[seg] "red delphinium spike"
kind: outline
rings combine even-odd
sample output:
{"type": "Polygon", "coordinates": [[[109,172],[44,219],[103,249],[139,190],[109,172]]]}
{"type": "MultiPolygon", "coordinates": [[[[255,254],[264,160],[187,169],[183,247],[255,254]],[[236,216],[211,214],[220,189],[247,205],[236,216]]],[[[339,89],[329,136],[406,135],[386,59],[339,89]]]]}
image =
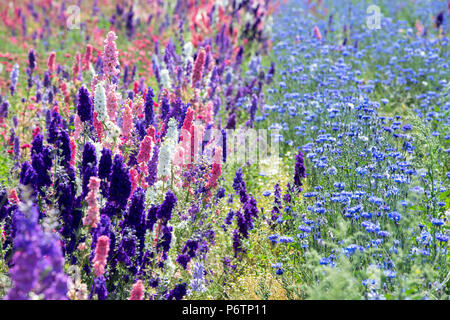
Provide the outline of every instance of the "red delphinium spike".
{"type": "Polygon", "coordinates": [[[33,130],[33,138],[38,134],[39,134],[41,130],[39,126],[36,126],[33,130]]]}
{"type": "Polygon", "coordinates": [[[203,73],[203,69],[205,61],[206,53],[205,49],[201,48],[198,54],[194,64],[194,67],[192,79],[192,86],[193,88],[197,86],[197,83],[201,81],[203,73]]]}
{"type": "Polygon", "coordinates": [[[56,53],[53,51],[52,51],[49,56],[47,63],[48,70],[52,73],[56,70],[55,60],[56,58],[56,53]]]}
{"type": "Polygon", "coordinates": [[[214,156],[214,162],[212,165],[211,175],[208,180],[208,182],[206,186],[206,188],[211,189],[213,189],[217,187],[217,182],[222,173],[221,166],[222,154],[222,150],[218,147],[214,156]]]}
{"type": "Polygon", "coordinates": [[[151,156],[152,146],[152,138],[148,136],[145,136],[140,145],[140,149],[139,153],[137,157],[137,162],[140,163],[145,162],[145,163],[149,161],[151,156]]]}
{"type": "MultiPolygon", "coordinates": [[[[187,130],[185,131],[190,132],[190,128],[191,129],[194,116],[194,111],[189,107],[186,112],[186,114],[183,125],[181,129],[183,130],[187,130]]],[[[182,141],[183,136],[181,136],[180,140],[182,141]]]]}
{"type": "Polygon", "coordinates": [[[156,130],[153,126],[149,126],[149,128],[147,130],[147,135],[151,137],[153,142],[155,142],[155,136],[156,130]]]}

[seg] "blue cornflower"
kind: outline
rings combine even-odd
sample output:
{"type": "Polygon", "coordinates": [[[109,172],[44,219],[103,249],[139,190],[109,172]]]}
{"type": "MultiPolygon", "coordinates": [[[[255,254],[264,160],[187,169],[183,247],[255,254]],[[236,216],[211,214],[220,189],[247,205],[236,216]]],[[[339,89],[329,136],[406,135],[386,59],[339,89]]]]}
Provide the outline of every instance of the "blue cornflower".
{"type": "Polygon", "coordinates": [[[442,242],[448,242],[449,238],[448,236],[440,233],[437,233],[435,236],[436,239],[442,242]]]}
{"type": "Polygon", "coordinates": [[[363,218],[370,219],[372,218],[372,214],[368,212],[363,212],[359,215],[363,218]]]}
{"type": "Polygon", "coordinates": [[[388,214],[388,217],[395,222],[401,221],[400,220],[402,216],[398,212],[394,211],[388,214]]]}
{"type": "Polygon", "coordinates": [[[312,228],[304,225],[300,225],[298,228],[299,231],[302,231],[307,233],[311,232],[312,228]]]}
{"type": "Polygon", "coordinates": [[[390,232],[386,231],[379,231],[378,234],[379,236],[384,237],[388,237],[390,236],[390,232]]]}
{"type": "Polygon", "coordinates": [[[285,243],[289,243],[293,242],[293,238],[292,237],[282,236],[280,237],[279,238],[279,242],[285,243]]]}
{"type": "Polygon", "coordinates": [[[444,220],[442,219],[432,218],[434,219],[431,219],[432,224],[436,226],[442,226],[444,224],[444,220]]]}
{"type": "Polygon", "coordinates": [[[280,268],[284,265],[281,263],[274,263],[273,265],[272,263],[272,268],[280,268]]]}
{"type": "Polygon", "coordinates": [[[396,277],[396,272],[391,270],[387,270],[383,273],[385,274],[387,278],[392,279],[396,277]]]}
{"type": "Polygon", "coordinates": [[[363,286],[373,286],[377,284],[377,280],[375,279],[365,279],[367,280],[363,280],[362,283],[363,286]]]}
{"type": "Polygon", "coordinates": [[[424,230],[424,231],[421,232],[420,238],[420,242],[424,245],[429,245],[431,243],[432,239],[432,238],[431,234],[424,230]]]}
{"type": "Polygon", "coordinates": [[[271,235],[269,235],[268,238],[272,243],[277,243],[278,241],[279,236],[275,234],[271,235]]]}
{"type": "Polygon", "coordinates": [[[383,203],[383,199],[382,199],[378,197],[372,196],[367,200],[373,204],[377,205],[381,205],[383,203]]]}
{"type": "Polygon", "coordinates": [[[314,210],[315,213],[322,214],[326,213],[326,209],[323,207],[315,207],[314,210]]]}
{"type": "Polygon", "coordinates": [[[337,182],[333,184],[334,187],[339,190],[344,190],[345,186],[345,183],[341,182],[337,182]]]}
{"type": "Polygon", "coordinates": [[[348,208],[348,212],[353,214],[356,213],[360,212],[362,209],[362,205],[358,205],[350,208],[348,208]]]}

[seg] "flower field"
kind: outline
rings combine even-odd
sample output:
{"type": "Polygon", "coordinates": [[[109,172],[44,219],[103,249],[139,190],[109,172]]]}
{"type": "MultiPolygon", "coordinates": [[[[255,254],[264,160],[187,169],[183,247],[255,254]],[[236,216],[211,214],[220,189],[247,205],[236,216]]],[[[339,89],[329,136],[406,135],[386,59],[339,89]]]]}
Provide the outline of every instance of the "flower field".
{"type": "Polygon", "coordinates": [[[450,173],[450,68],[449,35],[450,2],[442,0],[367,1],[297,0],[132,0],[7,0],[0,2],[0,299],[11,300],[257,300],[343,299],[360,300],[449,299],[450,173]]]}

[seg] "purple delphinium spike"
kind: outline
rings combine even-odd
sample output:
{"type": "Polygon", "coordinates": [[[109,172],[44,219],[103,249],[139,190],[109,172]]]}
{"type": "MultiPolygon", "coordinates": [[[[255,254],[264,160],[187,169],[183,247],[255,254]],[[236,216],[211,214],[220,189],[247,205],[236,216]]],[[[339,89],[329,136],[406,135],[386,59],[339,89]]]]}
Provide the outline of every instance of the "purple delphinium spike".
{"type": "Polygon", "coordinates": [[[98,171],[99,178],[102,179],[100,186],[101,192],[103,196],[107,197],[108,193],[108,185],[111,173],[112,163],[112,154],[111,150],[107,149],[103,149],[101,157],[99,162],[98,171]]]}
{"type": "Polygon", "coordinates": [[[109,201],[115,201],[120,207],[125,207],[131,192],[131,184],[130,175],[128,170],[124,165],[122,156],[117,154],[114,158],[109,191],[109,201]]]}
{"type": "Polygon", "coordinates": [[[59,300],[63,300],[67,299],[67,277],[63,272],[64,259],[59,244],[57,235],[44,232],[38,222],[39,213],[37,205],[31,204],[22,204],[21,208],[17,210],[14,215],[14,221],[15,229],[13,266],[10,270],[13,286],[8,293],[6,299],[11,300],[26,300],[30,299],[30,292],[43,295],[44,299],[59,300]]]}
{"type": "Polygon", "coordinates": [[[12,71],[11,70],[10,79],[11,83],[10,88],[11,95],[14,95],[18,81],[19,75],[19,65],[17,64],[15,64],[12,71]]]}
{"type": "Polygon", "coordinates": [[[87,89],[83,86],[79,89],[78,95],[78,99],[77,112],[82,122],[91,121],[92,117],[92,110],[93,108],[92,99],[87,89]]]}
{"type": "Polygon", "coordinates": [[[301,150],[300,149],[296,157],[295,171],[294,178],[294,185],[298,187],[301,192],[301,185],[302,187],[301,179],[306,178],[305,165],[304,166],[303,154],[301,150]]]}
{"type": "Polygon", "coordinates": [[[183,284],[177,284],[174,289],[171,290],[167,296],[167,300],[174,300],[172,299],[178,300],[182,300],[182,298],[186,295],[187,289],[187,284],[185,283],[181,283],[183,284]]]}
{"type": "Polygon", "coordinates": [[[14,159],[17,160],[20,158],[20,141],[19,136],[15,136],[14,141],[14,149],[13,147],[14,155],[14,159]]]}
{"type": "Polygon", "coordinates": [[[224,128],[229,129],[235,129],[236,127],[236,114],[234,113],[232,113],[229,117],[227,121],[226,127],[224,128]]]}
{"type": "Polygon", "coordinates": [[[144,111],[146,126],[147,128],[149,125],[153,125],[154,121],[154,111],[153,106],[154,102],[153,101],[154,97],[154,93],[152,88],[148,86],[145,98],[144,111]]]}
{"type": "Polygon", "coordinates": [[[166,194],[165,197],[164,201],[162,203],[159,207],[156,213],[157,218],[162,220],[164,224],[171,219],[172,215],[172,211],[177,201],[177,199],[174,193],[169,190],[166,194]]]}
{"type": "Polygon", "coordinates": [[[98,300],[106,300],[108,293],[106,286],[105,278],[102,276],[103,277],[98,277],[94,279],[94,283],[92,285],[91,291],[89,297],[90,300],[95,295],[97,295],[98,300]]]}
{"type": "Polygon", "coordinates": [[[157,172],[158,158],[160,145],[159,144],[154,147],[152,156],[151,161],[148,162],[148,175],[146,179],[147,183],[151,186],[156,182],[157,178],[157,172]]]}

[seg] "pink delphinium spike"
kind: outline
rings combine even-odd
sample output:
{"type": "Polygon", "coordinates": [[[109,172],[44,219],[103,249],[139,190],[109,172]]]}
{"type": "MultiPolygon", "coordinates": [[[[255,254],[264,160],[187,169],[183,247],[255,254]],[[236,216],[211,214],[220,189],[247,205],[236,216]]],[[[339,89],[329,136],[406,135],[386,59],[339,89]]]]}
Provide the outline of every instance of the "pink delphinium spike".
{"type": "Polygon", "coordinates": [[[104,50],[103,55],[103,67],[104,73],[106,77],[110,77],[118,75],[119,71],[117,67],[119,64],[118,57],[118,53],[115,41],[117,37],[114,31],[109,31],[104,42],[105,42],[104,50]]]}
{"type": "Polygon", "coordinates": [[[110,240],[108,236],[102,235],[104,236],[99,237],[96,247],[95,254],[93,261],[94,270],[94,274],[98,277],[102,276],[105,272],[105,268],[107,263],[107,258],[110,247],[110,240]]]}
{"type": "Polygon", "coordinates": [[[117,105],[118,107],[117,101],[118,99],[116,91],[116,86],[115,84],[111,86],[110,85],[107,95],[107,109],[108,115],[110,119],[113,123],[116,123],[117,113],[117,105]]]}
{"type": "Polygon", "coordinates": [[[79,251],[83,251],[87,249],[86,243],[84,242],[82,243],[80,243],[77,247],[77,248],[79,251]]]}
{"type": "Polygon", "coordinates": [[[173,157],[173,162],[172,160],[173,165],[179,168],[180,171],[183,166],[184,166],[184,161],[185,147],[184,149],[185,143],[184,145],[183,142],[178,145],[177,144],[176,150],[173,157]]]}
{"type": "Polygon", "coordinates": [[[134,168],[133,168],[129,170],[131,183],[131,193],[132,195],[137,188],[138,184],[139,175],[138,171],[134,168]]]}
{"type": "Polygon", "coordinates": [[[66,103],[64,111],[68,114],[69,114],[69,108],[67,104],[69,103],[71,98],[70,95],[70,94],[67,89],[67,83],[64,81],[60,81],[59,84],[59,86],[61,90],[64,97],[64,102],[66,103]]]}
{"type": "Polygon", "coordinates": [[[86,200],[88,204],[88,208],[86,216],[83,219],[83,225],[88,226],[92,228],[96,228],[99,222],[100,214],[98,205],[97,201],[97,197],[100,186],[100,178],[92,176],[89,181],[88,187],[90,191],[87,193],[86,200]]]}
{"type": "MultiPolygon", "coordinates": [[[[103,81],[104,78],[103,75],[96,75],[92,78],[91,83],[91,92],[93,93],[95,92],[95,88],[98,82],[103,81]]],[[[106,85],[105,87],[107,87],[106,85]]]]}
{"type": "Polygon", "coordinates": [[[52,73],[56,70],[55,61],[56,57],[56,53],[53,51],[52,51],[49,56],[47,63],[48,70],[52,73]]]}
{"type": "Polygon", "coordinates": [[[182,149],[183,161],[182,159],[183,164],[190,164],[191,160],[190,155],[191,155],[190,150],[192,147],[192,141],[191,136],[193,132],[193,124],[192,126],[194,115],[194,111],[189,107],[186,113],[185,119],[183,125],[181,129],[180,142],[182,149]]]}
{"type": "Polygon", "coordinates": [[[142,281],[143,280],[138,280],[133,286],[131,291],[129,300],[143,300],[144,298],[144,287],[142,281]]]}
{"type": "Polygon", "coordinates": [[[206,123],[210,123],[212,122],[213,112],[213,102],[211,101],[209,101],[206,106],[206,112],[205,119],[206,123]]]}
{"type": "Polygon", "coordinates": [[[206,186],[206,188],[212,189],[216,188],[218,179],[221,175],[222,171],[221,169],[222,151],[219,147],[214,155],[214,162],[212,166],[211,175],[206,186]]]}
{"type": "Polygon", "coordinates": [[[15,188],[14,188],[10,190],[8,197],[8,199],[14,203],[19,204],[20,202],[20,200],[19,200],[17,192],[15,188]]]}
{"type": "Polygon", "coordinates": [[[315,25],[313,31],[315,36],[318,40],[322,40],[322,36],[320,31],[318,27],[316,26],[315,25]]]}
{"type": "Polygon", "coordinates": [[[139,115],[143,113],[144,107],[143,100],[139,100],[141,99],[137,100],[137,101],[135,100],[132,104],[132,110],[134,114],[139,115]]]}
{"type": "Polygon", "coordinates": [[[139,184],[144,190],[148,187],[148,183],[147,183],[145,178],[147,177],[149,173],[148,170],[148,165],[145,163],[140,163],[139,166],[140,174],[138,178],[139,182],[139,184]]]}
{"type": "Polygon", "coordinates": [[[73,74],[73,76],[72,81],[75,83],[79,73],[81,69],[81,54],[79,53],[77,53],[75,57],[74,63],[72,68],[73,74]]]}
{"type": "Polygon", "coordinates": [[[75,129],[73,133],[73,137],[76,141],[79,138],[82,131],[83,125],[80,118],[78,114],[75,115],[74,123],[75,129]]]}
{"type": "Polygon", "coordinates": [[[94,112],[94,118],[93,125],[96,130],[99,141],[102,142],[103,136],[103,125],[98,119],[97,114],[98,113],[94,112]]]}
{"type": "Polygon", "coordinates": [[[147,135],[151,137],[153,142],[155,142],[155,138],[156,130],[153,126],[149,126],[149,128],[147,130],[147,135]]]}
{"type": "Polygon", "coordinates": [[[186,131],[190,132],[190,131],[192,124],[194,116],[194,111],[193,111],[190,106],[186,112],[186,115],[183,123],[182,130],[186,130],[186,131]]]}
{"type": "Polygon", "coordinates": [[[70,140],[71,155],[71,159],[69,163],[73,168],[75,166],[76,156],[76,145],[75,140],[76,139],[72,138],[70,140]]]}
{"type": "Polygon", "coordinates": [[[82,70],[84,71],[89,70],[90,62],[90,61],[92,57],[93,48],[92,45],[88,44],[86,46],[86,51],[84,56],[82,70]]]}
{"type": "Polygon", "coordinates": [[[133,124],[133,120],[132,113],[131,109],[128,103],[126,103],[124,112],[123,116],[122,133],[124,137],[128,138],[130,137],[133,124]]]}
{"type": "Polygon", "coordinates": [[[141,143],[139,153],[137,157],[137,162],[139,163],[143,162],[147,162],[150,160],[152,148],[152,141],[151,137],[147,136],[145,136],[141,143]]]}
{"type": "Polygon", "coordinates": [[[416,34],[418,37],[422,36],[425,29],[424,27],[419,20],[416,20],[415,26],[417,31],[416,34]]]}

